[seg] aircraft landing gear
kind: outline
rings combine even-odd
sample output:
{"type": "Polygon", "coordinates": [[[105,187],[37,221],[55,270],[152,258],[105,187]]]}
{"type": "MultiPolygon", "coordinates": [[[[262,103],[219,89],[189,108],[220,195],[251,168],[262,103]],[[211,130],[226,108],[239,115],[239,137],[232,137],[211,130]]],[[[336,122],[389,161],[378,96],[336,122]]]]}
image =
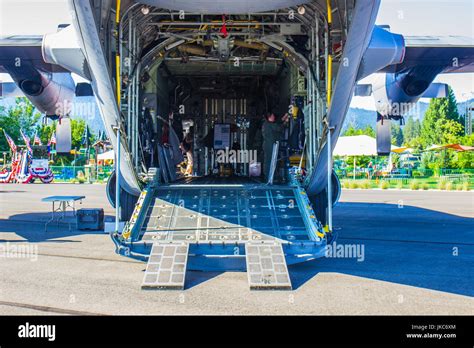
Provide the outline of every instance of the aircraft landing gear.
{"type": "MultiPolygon", "coordinates": [[[[133,211],[134,211],[135,205],[138,199],[138,196],[133,195],[129,193],[122,188],[121,190],[120,203],[121,207],[120,212],[120,221],[128,221],[132,215],[133,211]]],[[[115,171],[110,175],[107,184],[107,188],[106,190],[108,199],[111,205],[115,208],[115,188],[116,176],[115,171]]]]}

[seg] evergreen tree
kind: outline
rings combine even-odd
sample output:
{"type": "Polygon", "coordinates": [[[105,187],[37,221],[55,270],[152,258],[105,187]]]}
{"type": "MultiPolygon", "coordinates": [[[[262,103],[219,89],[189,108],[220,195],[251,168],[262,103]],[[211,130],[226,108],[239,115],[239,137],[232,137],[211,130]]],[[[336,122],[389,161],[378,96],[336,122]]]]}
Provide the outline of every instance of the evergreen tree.
{"type": "Polygon", "coordinates": [[[420,139],[424,147],[428,147],[434,144],[443,144],[447,142],[455,142],[457,138],[461,137],[464,131],[462,123],[460,123],[460,117],[457,108],[456,100],[453,92],[451,88],[449,88],[449,93],[447,98],[436,98],[431,100],[429,107],[425,114],[421,127],[420,139]]]}
{"type": "Polygon", "coordinates": [[[419,120],[415,120],[412,116],[409,116],[403,128],[403,132],[404,144],[406,146],[412,147],[416,140],[420,135],[421,131],[421,124],[419,120]]]}
{"type": "Polygon", "coordinates": [[[363,135],[367,135],[373,137],[375,137],[376,136],[375,131],[369,124],[365,129],[356,128],[352,125],[350,125],[344,133],[343,136],[350,136],[363,135]]]}
{"type": "Polygon", "coordinates": [[[402,145],[404,141],[404,137],[403,132],[400,125],[396,122],[392,122],[391,125],[391,140],[393,145],[400,146],[402,145]]]}
{"type": "Polygon", "coordinates": [[[457,102],[453,89],[450,87],[448,87],[448,94],[447,101],[447,108],[446,115],[449,120],[452,120],[461,124],[464,124],[463,118],[459,113],[458,109],[457,102]]]}
{"type": "MultiPolygon", "coordinates": [[[[429,106],[422,123],[420,138],[421,142],[425,148],[434,144],[443,145],[453,143],[461,143],[466,140],[463,136],[464,132],[464,128],[461,117],[458,112],[456,100],[451,87],[447,98],[432,99],[429,106]]],[[[465,168],[470,166],[471,159],[470,155],[461,155],[453,151],[445,150],[437,153],[428,155],[429,159],[428,167],[437,170],[441,168],[459,168],[460,165],[465,168]]]]}

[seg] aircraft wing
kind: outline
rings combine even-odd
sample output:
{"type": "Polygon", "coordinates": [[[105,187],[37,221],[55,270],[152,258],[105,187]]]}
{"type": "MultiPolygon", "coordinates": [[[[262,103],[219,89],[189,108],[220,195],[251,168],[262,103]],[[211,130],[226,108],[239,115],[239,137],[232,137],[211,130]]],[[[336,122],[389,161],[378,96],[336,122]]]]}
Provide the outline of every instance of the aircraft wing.
{"type": "MultiPolygon", "coordinates": [[[[82,83],[76,85],[71,76],[71,71],[57,64],[48,63],[44,56],[45,38],[47,36],[16,36],[0,37],[0,73],[6,73],[10,75],[14,83],[0,83],[0,96],[7,97],[14,97],[24,95],[43,113],[49,116],[55,116],[67,114],[67,107],[58,107],[58,105],[64,106],[71,102],[74,96],[92,96],[92,89],[88,84],[82,83]]],[[[75,54],[67,56],[70,62],[76,62],[75,58],[79,56],[75,51],[75,54]]],[[[50,47],[49,52],[59,56],[63,53],[50,47]]],[[[68,29],[63,29],[57,34],[68,33],[68,29]]]]}
{"type": "Polygon", "coordinates": [[[396,73],[417,66],[437,66],[444,67],[441,73],[474,73],[474,38],[455,36],[446,36],[442,37],[432,36],[405,36],[406,51],[404,61],[400,64],[389,66],[379,72],[396,73]]]}
{"type": "Polygon", "coordinates": [[[69,72],[58,65],[46,63],[43,58],[42,51],[42,46],[43,36],[32,36],[0,36],[0,73],[8,73],[4,66],[20,67],[25,61],[46,72],[69,72]]]}

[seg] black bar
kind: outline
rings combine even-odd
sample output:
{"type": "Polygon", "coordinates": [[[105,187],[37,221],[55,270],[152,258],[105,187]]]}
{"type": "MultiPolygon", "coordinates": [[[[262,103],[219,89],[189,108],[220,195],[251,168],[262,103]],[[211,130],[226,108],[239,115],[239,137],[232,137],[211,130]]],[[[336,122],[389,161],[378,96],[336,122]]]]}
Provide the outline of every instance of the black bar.
{"type": "Polygon", "coordinates": [[[474,327],[472,317],[451,316],[317,316],[294,317],[290,316],[267,316],[261,317],[239,316],[226,317],[178,316],[167,317],[137,316],[115,316],[111,317],[89,316],[14,316],[0,317],[0,348],[6,348],[15,346],[62,345],[68,344],[83,345],[106,345],[129,344],[134,346],[147,343],[156,346],[175,345],[218,345],[235,344],[246,345],[251,343],[260,345],[273,344],[284,344],[291,348],[297,344],[348,344],[377,344],[429,346],[440,345],[473,347],[474,339],[474,327]],[[54,340],[49,341],[48,337],[36,338],[19,337],[19,330],[31,329],[31,325],[55,325],[54,340]],[[455,337],[433,337],[434,334],[455,335],[455,337]],[[422,337],[407,337],[414,334],[422,337]]]}

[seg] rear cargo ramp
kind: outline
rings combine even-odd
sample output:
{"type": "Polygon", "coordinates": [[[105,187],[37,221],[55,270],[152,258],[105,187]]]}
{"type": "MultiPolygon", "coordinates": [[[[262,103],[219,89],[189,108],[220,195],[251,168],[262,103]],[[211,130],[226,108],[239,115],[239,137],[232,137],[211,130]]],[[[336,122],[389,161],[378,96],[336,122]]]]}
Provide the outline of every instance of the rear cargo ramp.
{"type": "Polygon", "coordinates": [[[295,190],[291,188],[261,188],[261,186],[244,188],[231,188],[227,187],[217,188],[185,188],[168,186],[159,188],[156,192],[146,213],[146,217],[141,232],[144,240],[203,241],[230,241],[265,240],[281,239],[283,241],[306,241],[310,239],[303,216],[300,211],[299,202],[295,196],[295,190]]]}
{"type": "Polygon", "coordinates": [[[213,270],[215,265],[233,265],[223,269],[247,270],[250,290],[292,290],[287,264],[288,257],[295,263],[320,256],[325,243],[324,235],[316,220],[303,190],[297,186],[273,186],[260,184],[244,185],[167,185],[148,188],[137,206],[134,219],[128,226],[127,235],[132,242],[127,245],[128,251],[134,253],[141,247],[140,251],[148,262],[142,286],[145,289],[184,289],[186,269],[203,270],[213,270]]]}

